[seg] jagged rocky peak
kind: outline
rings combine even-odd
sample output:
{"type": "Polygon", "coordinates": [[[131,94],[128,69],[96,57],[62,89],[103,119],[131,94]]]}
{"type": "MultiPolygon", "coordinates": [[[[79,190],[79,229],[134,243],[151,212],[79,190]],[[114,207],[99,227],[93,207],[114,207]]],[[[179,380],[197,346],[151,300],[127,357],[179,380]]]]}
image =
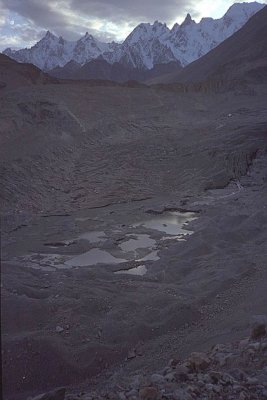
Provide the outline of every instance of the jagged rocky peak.
{"type": "Polygon", "coordinates": [[[152,32],[154,36],[154,33],[157,37],[167,35],[165,34],[169,34],[170,31],[166,24],[167,23],[162,23],[158,21],[155,21],[152,26],[152,32]]]}
{"type": "MultiPolygon", "coordinates": [[[[149,33],[151,26],[149,23],[139,23],[128,36],[128,38],[131,37],[135,36],[139,34],[149,33]]],[[[127,38],[126,39],[127,41],[127,38]]]]}
{"type": "Polygon", "coordinates": [[[141,23],[134,28],[134,29],[128,36],[125,40],[126,43],[135,43],[141,39],[147,39],[156,38],[163,35],[167,33],[169,33],[169,29],[166,24],[164,24],[158,21],[156,21],[152,24],[148,23],[141,23]]]}
{"type": "Polygon", "coordinates": [[[44,49],[54,48],[59,45],[62,46],[64,46],[64,40],[62,37],[58,37],[48,30],[43,38],[40,39],[31,49],[37,48],[44,49]]]}
{"type": "Polygon", "coordinates": [[[215,20],[213,18],[209,17],[203,17],[202,19],[201,17],[200,24],[208,22],[209,24],[209,22],[213,22],[215,20]]]}
{"type": "Polygon", "coordinates": [[[130,43],[135,43],[139,41],[141,39],[148,35],[150,24],[146,23],[141,23],[135,27],[133,31],[129,34],[122,45],[125,44],[130,43]]]}
{"type": "Polygon", "coordinates": [[[95,40],[93,36],[87,32],[86,33],[82,38],[81,38],[78,40],[84,41],[95,40]]]}
{"type": "Polygon", "coordinates": [[[10,56],[14,50],[13,50],[9,47],[5,49],[3,53],[4,54],[8,56],[10,56]]]}
{"type": "Polygon", "coordinates": [[[178,23],[175,23],[172,28],[171,31],[173,33],[177,32],[179,30],[180,26],[178,23]]]}
{"type": "Polygon", "coordinates": [[[58,39],[53,33],[48,30],[47,31],[43,39],[49,40],[53,40],[58,39]]]}
{"type": "Polygon", "coordinates": [[[194,21],[189,13],[187,13],[187,15],[185,19],[181,25],[181,29],[182,28],[186,26],[188,26],[192,24],[195,24],[195,21],[194,21]]]}
{"type": "Polygon", "coordinates": [[[166,32],[166,30],[170,30],[167,27],[166,23],[162,23],[157,20],[153,23],[152,28],[152,30],[155,31],[159,31],[166,32]]]}

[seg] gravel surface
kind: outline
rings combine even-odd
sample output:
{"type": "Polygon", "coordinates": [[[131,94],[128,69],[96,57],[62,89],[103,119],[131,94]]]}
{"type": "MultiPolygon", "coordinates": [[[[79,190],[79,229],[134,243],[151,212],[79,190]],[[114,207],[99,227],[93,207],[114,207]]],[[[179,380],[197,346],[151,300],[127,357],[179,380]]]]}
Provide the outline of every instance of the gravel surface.
{"type": "MultiPolygon", "coordinates": [[[[6,399],[24,399],[60,386],[68,387],[67,394],[95,391],[98,395],[119,383],[127,389],[136,375],[149,377],[157,371],[162,371],[171,358],[185,359],[193,352],[204,352],[217,343],[235,343],[248,335],[251,316],[266,313],[266,228],[267,222],[266,137],[267,115],[265,86],[254,86],[250,95],[238,92],[215,94],[192,93],[186,94],[147,88],[93,87],[85,83],[33,86],[0,93],[0,146],[2,277],[2,347],[4,395],[6,399]],[[96,247],[120,259],[121,244],[134,234],[147,235],[155,241],[159,260],[144,262],[148,272],[142,276],[113,273],[119,269],[127,269],[140,265],[135,259],[118,265],[101,264],[88,267],[71,267],[65,262],[96,247]],[[186,227],[194,233],[183,241],[172,240],[162,241],[162,234],[139,224],[144,220],[176,210],[197,212],[197,218],[186,227]],[[105,240],[94,243],[81,237],[96,232],[104,232],[105,240]]],[[[218,367],[212,362],[205,377],[199,377],[200,372],[189,372],[192,390],[186,389],[186,398],[198,398],[199,381],[203,381],[203,398],[216,398],[216,390],[225,387],[221,376],[216,384],[210,373],[218,367]]],[[[150,389],[139,393],[139,387],[129,396],[153,399],[157,396],[167,395],[185,389],[166,375],[176,373],[172,369],[156,382],[148,382],[150,389]]],[[[238,399],[246,399],[249,390],[259,397],[265,388],[254,391],[252,383],[241,388],[238,399]]],[[[224,396],[234,396],[232,382],[224,396]]],[[[128,392],[123,389],[119,398],[123,400],[128,392]]],[[[235,344],[229,351],[234,354],[235,344]]]]}

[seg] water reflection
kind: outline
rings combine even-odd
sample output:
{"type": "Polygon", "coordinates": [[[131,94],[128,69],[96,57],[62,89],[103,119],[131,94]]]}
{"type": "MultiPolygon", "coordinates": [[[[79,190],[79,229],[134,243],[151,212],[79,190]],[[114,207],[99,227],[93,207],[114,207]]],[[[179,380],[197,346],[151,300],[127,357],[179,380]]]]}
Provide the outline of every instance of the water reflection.
{"type": "Polygon", "coordinates": [[[141,265],[137,267],[136,267],[126,270],[121,270],[115,271],[115,274],[122,274],[135,275],[142,276],[146,274],[147,270],[146,266],[145,265],[141,265]]]}
{"type": "Polygon", "coordinates": [[[197,218],[195,213],[187,212],[182,213],[180,212],[168,212],[150,219],[143,221],[133,225],[135,227],[142,226],[146,228],[163,232],[169,235],[176,235],[174,236],[191,234],[194,232],[184,229],[185,225],[197,218]]]}
{"type": "Polygon", "coordinates": [[[97,248],[93,249],[92,249],[87,252],[77,256],[67,261],[66,262],[67,265],[74,266],[90,266],[98,264],[117,264],[122,263],[128,261],[124,259],[117,258],[113,256],[105,250],[101,250],[97,248]]]}

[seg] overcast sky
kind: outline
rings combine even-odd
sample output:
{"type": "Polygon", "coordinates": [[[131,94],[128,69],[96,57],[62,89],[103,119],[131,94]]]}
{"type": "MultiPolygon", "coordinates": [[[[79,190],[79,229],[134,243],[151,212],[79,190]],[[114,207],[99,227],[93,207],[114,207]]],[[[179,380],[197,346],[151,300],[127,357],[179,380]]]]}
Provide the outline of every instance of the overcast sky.
{"type": "MultiPolygon", "coordinates": [[[[0,50],[10,47],[18,48],[31,46],[44,35],[45,31],[49,30],[57,35],[61,35],[68,40],[76,40],[87,31],[99,39],[105,41],[122,41],[138,23],[159,21],[164,22],[170,27],[176,22],[181,23],[188,11],[197,22],[202,17],[220,18],[234,2],[233,0],[0,0],[0,50]]],[[[267,3],[267,0],[260,0],[261,3],[267,3]]]]}

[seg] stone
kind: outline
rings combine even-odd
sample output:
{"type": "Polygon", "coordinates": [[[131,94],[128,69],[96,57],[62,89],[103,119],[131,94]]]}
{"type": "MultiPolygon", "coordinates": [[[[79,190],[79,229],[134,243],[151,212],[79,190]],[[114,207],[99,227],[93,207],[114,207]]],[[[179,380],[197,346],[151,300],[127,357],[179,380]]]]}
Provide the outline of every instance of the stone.
{"type": "Polygon", "coordinates": [[[193,399],[191,395],[189,393],[182,389],[177,389],[173,394],[171,399],[174,400],[191,400],[193,399]]]}
{"type": "Polygon", "coordinates": [[[133,379],[130,386],[131,386],[132,389],[134,389],[138,390],[140,388],[141,384],[142,376],[140,375],[135,375],[133,379]]]}
{"type": "Polygon", "coordinates": [[[126,393],[127,398],[131,398],[136,397],[136,399],[138,395],[138,391],[135,389],[133,389],[129,391],[126,393]]]}
{"type": "Polygon", "coordinates": [[[205,383],[212,383],[212,379],[210,375],[208,374],[203,374],[202,373],[201,378],[205,383]]]}
{"type": "Polygon", "coordinates": [[[232,359],[231,358],[231,355],[229,354],[217,353],[215,357],[214,358],[218,363],[220,367],[222,367],[226,365],[228,360],[232,359]]]}
{"type": "Polygon", "coordinates": [[[260,350],[261,346],[262,345],[258,342],[254,342],[256,343],[250,343],[249,348],[255,351],[256,351],[260,350]]]}
{"type": "Polygon", "coordinates": [[[177,364],[178,366],[179,360],[176,358],[172,359],[171,359],[168,364],[168,366],[172,368],[176,368],[177,364]]]}
{"type": "Polygon", "coordinates": [[[65,395],[66,389],[64,388],[59,388],[61,389],[56,389],[56,390],[41,394],[33,398],[32,400],[63,400],[65,399],[65,395]]]}
{"type": "Polygon", "coordinates": [[[244,339],[239,342],[239,346],[238,346],[240,350],[241,350],[245,349],[248,345],[249,343],[249,339],[244,339]]]}
{"type": "Polygon", "coordinates": [[[188,368],[182,365],[178,365],[175,370],[175,371],[174,375],[177,381],[185,381],[189,379],[188,374],[188,368]]]}
{"type": "Polygon", "coordinates": [[[174,373],[167,373],[169,374],[165,375],[165,379],[167,382],[171,382],[175,381],[175,377],[174,373]]]}
{"type": "Polygon", "coordinates": [[[211,371],[209,374],[209,375],[211,379],[212,383],[217,384],[221,378],[222,376],[223,375],[219,372],[215,371],[211,371]]]}
{"type": "Polygon", "coordinates": [[[155,387],[145,387],[141,389],[140,388],[139,395],[140,400],[158,400],[160,397],[160,395],[158,391],[155,387]]]}
{"type": "Polygon", "coordinates": [[[226,346],[222,344],[216,344],[212,349],[212,354],[214,354],[218,352],[225,352],[226,348],[226,346]]]}
{"type": "Polygon", "coordinates": [[[213,391],[214,389],[214,385],[209,383],[205,385],[205,388],[209,391],[213,391]]]}
{"type": "Polygon", "coordinates": [[[257,378],[249,377],[248,376],[246,381],[248,385],[257,385],[259,382],[257,378]]]}
{"type": "Polygon", "coordinates": [[[191,370],[196,371],[204,370],[209,366],[210,362],[210,360],[208,356],[204,353],[199,352],[195,352],[191,354],[188,360],[190,367],[191,370]]]}
{"type": "Polygon", "coordinates": [[[248,399],[247,394],[243,391],[242,391],[239,396],[239,400],[247,400],[248,399]]]}
{"type": "Polygon", "coordinates": [[[199,388],[193,385],[189,385],[187,388],[190,392],[196,394],[196,395],[200,395],[200,391],[199,388]]]}
{"type": "Polygon", "coordinates": [[[168,374],[173,372],[173,369],[169,367],[165,367],[163,370],[163,374],[164,376],[168,374]]]}
{"type": "Polygon", "coordinates": [[[64,330],[64,328],[60,326],[56,326],[56,329],[55,329],[57,333],[62,333],[64,330]]]}
{"type": "Polygon", "coordinates": [[[232,387],[234,392],[240,392],[242,388],[240,385],[236,384],[235,383],[232,387]]]}
{"type": "Polygon", "coordinates": [[[163,376],[159,374],[158,374],[154,373],[156,374],[151,375],[151,382],[155,384],[161,384],[165,382],[165,380],[163,376]]]}
{"type": "Polygon", "coordinates": [[[136,357],[136,354],[134,350],[131,350],[128,352],[127,359],[132,359],[136,357]]]}
{"type": "Polygon", "coordinates": [[[218,385],[214,385],[213,387],[213,391],[218,394],[221,393],[221,387],[218,385]]]}
{"type": "Polygon", "coordinates": [[[245,372],[238,368],[233,368],[228,371],[230,376],[239,381],[243,381],[245,380],[247,376],[245,372]]]}
{"type": "Polygon", "coordinates": [[[266,325],[267,321],[266,316],[262,315],[257,315],[253,317],[253,322],[251,334],[251,339],[256,340],[265,336],[266,336],[266,325]]]}
{"type": "Polygon", "coordinates": [[[227,384],[233,384],[235,383],[235,379],[230,375],[226,373],[225,372],[222,376],[222,381],[227,384]]]}

